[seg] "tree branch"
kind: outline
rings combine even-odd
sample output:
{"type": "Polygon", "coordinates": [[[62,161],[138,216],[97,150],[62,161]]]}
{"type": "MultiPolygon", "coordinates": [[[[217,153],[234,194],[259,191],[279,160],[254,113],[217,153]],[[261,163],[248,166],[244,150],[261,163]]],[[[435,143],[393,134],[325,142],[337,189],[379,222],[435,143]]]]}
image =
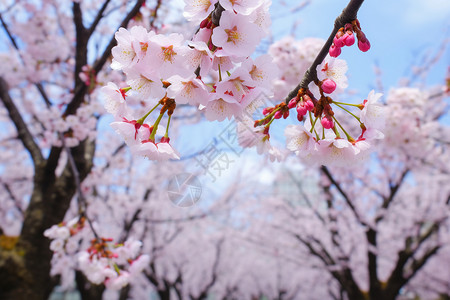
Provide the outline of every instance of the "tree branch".
{"type": "Polygon", "coordinates": [[[297,95],[298,91],[302,88],[307,88],[310,82],[314,81],[317,77],[317,73],[316,69],[318,65],[322,63],[328,53],[329,49],[333,42],[335,36],[339,29],[347,23],[349,23],[357,18],[357,13],[364,0],[351,0],[347,6],[337,18],[336,18],[333,30],[332,31],[326,42],[315,59],[313,63],[310,67],[306,72],[303,78],[294,90],[291,91],[285,99],[285,103],[287,103],[293,98],[297,95]]]}
{"type": "Polygon", "coordinates": [[[8,85],[4,79],[0,76],[0,96],[9,114],[10,119],[12,120],[17,130],[19,139],[21,140],[24,146],[30,154],[32,158],[34,165],[39,165],[43,163],[44,159],[39,147],[34,140],[32,135],[22,117],[19,111],[10,96],[8,91],[9,89],[8,85]]]}
{"type": "MultiPolygon", "coordinates": [[[[75,91],[74,96],[71,101],[67,106],[66,110],[64,113],[65,116],[72,114],[74,114],[83,101],[84,97],[88,90],[88,87],[83,83],[75,87],[75,91]]],[[[112,48],[116,45],[116,41],[114,36],[113,36],[104,51],[100,58],[97,59],[93,65],[93,69],[95,73],[98,73],[103,67],[109,57],[110,57],[112,48]]],[[[139,11],[141,7],[145,0],[137,0],[135,5],[123,20],[119,27],[126,27],[131,20],[139,11]]],[[[75,74],[77,78],[79,78],[78,74],[75,74]]]]}
{"type": "Polygon", "coordinates": [[[98,12],[96,16],[96,17],[91,25],[88,30],[88,37],[90,37],[92,35],[100,21],[104,16],[104,13],[111,0],[106,0],[98,12]]]}
{"type": "Polygon", "coordinates": [[[366,226],[368,225],[360,216],[355,207],[351,201],[349,197],[345,192],[340,185],[334,178],[326,166],[321,166],[321,170],[327,177],[337,189],[344,199],[347,204],[350,208],[353,213],[360,224],[366,226]]]}

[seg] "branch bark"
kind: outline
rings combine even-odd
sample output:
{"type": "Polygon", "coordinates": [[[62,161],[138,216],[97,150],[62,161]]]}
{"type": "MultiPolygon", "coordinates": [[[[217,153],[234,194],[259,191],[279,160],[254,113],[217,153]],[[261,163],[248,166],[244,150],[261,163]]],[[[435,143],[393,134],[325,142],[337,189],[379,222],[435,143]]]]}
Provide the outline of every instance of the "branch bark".
{"type": "Polygon", "coordinates": [[[24,146],[30,154],[33,161],[34,165],[42,165],[44,159],[42,154],[31,133],[28,128],[19,111],[9,94],[9,89],[8,85],[4,79],[0,76],[0,97],[3,103],[9,114],[10,119],[12,120],[16,128],[19,138],[22,142],[24,146]]]}
{"type": "Polygon", "coordinates": [[[302,88],[307,88],[310,82],[314,81],[317,77],[316,67],[322,63],[328,53],[329,49],[332,44],[334,37],[340,28],[343,27],[347,23],[349,23],[357,18],[357,13],[364,0],[350,0],[349,4],[345,7],[341,14],[336,18],[333,29],[324,45],[315,59],[313,63],[310,67],[306,72],[301,81],[294,90],[291,91],[285,99],[285,103],[287,103],[293,98],[297,95],[298,91],[302,88]]]}

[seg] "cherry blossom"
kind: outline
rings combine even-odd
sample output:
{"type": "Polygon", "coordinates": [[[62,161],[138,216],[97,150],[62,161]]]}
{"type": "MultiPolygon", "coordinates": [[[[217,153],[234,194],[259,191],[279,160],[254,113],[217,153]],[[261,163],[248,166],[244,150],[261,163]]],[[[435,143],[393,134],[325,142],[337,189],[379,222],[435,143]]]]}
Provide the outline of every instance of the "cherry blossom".
{"type": "Polygon", "coordinates": [[[363,103],[364,107],[361,111],[360,115],[361,121],[366,127],[370,128],[379,129],[383,129],[384,127],[385,118],[386,114],[385,109],[382,104],[377,101],[382,97],[382,93],[376,93],[372,90],[369,94],[367,99],[363,103]]]}
{"type": "Polygon", "coordinates": [[[183,78],[179,75],[175,75],[167,79],[171,84],[167,89],[167,95],[168,97],[176,99],[177,103],[182,104],[188,103],[191,105],[196,105],[200,104],[204,105],[207,103],[209,96],[207,89],[202,81],[194,77],[194,74],[189,78],[183,78]]]}
{"type": "Polygon", "coordinates": [[[242,56],[249,56],[255,49],[259,40],[257,32],[262,30],[254,24],[249,22],[246,17],[229,11],[224,11],[222,14],[219,27],[214,28],[212,36],[212,41],[215,46],[222,48],[227,55],[242,56]]]}
{"type": "Polygon", "coordinates": [[[345,74],[347,72],[348,68],[347,64],[345,60],[330,58],[332,59],[325,59],[317,68],[317,76],[319,80],[331,79],[341,91],[348,87],[348,80],[345,74]]]}
{"type": "Polygon", "coordinates": [[[199,22],[206,18],[212,11],[214,9],[214,5],[219,1],[217,0],[184,0],[185,4],[185,6],[183,14],[189,21],[195,21],[199,22]]]}

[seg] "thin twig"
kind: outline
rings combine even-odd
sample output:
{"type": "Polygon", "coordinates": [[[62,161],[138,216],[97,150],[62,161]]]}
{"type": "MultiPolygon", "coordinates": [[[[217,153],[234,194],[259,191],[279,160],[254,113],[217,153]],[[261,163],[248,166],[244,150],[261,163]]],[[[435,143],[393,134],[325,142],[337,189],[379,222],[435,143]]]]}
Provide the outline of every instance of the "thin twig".
{"type": "Polygon", "coordinates": [[[316,67],[322,63],[328,53],[329,49],[338,30],[346,24],[349,23],[357,18],[357,13],[364,0],[351,0],[347,6],[337,18],[336,18],[333,30],[332,31],[326,42],[315,59],[313,63],[310,67],[306,72],[303,78],[294,90],[291,91],[285,99],[286,104],[293,98],[297,95],[298,91],[302,88],[308,88],[309,83],[317,79],[317,74],[316,67]]]}

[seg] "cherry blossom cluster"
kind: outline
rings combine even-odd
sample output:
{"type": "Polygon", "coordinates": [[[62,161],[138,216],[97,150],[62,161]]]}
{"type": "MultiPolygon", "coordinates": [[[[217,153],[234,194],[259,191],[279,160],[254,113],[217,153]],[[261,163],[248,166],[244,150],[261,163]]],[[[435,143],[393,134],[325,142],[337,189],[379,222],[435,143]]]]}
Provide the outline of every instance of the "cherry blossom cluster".
{"type": "Polygon", "coordinates": [[[435,160],[443,155],[446,151],[439,147],[437,141],[447,139],[442,136],[439,129],[441,125],[435,120],[436,116],[442,115],[447,106],[442,100],[442,97],[436,96],[432,97],[432,94],[439,95],[441,91],[437,90],[426,91],[418,88],[406,87],[391,89],[387,96],[386,102],[389,109],[386,113],[387,115],[385,135],[385,143],[390,146],[386,152],[391,153],[397,152],[403,156],[409,157],[409,163],[413,163],[412,158],[421,159],[429,159],[431,156],[435,160]]]}
{"type": "Polygon", "coordinates": [[[92,140],[96,135],[96,127],[97,121],[95,114],[103,110],[97,103],[93,102],[92,103],[86,104],[79,108],[74,115],[69,115],[65,117],[61,118],[61,113],[59,108],[55,106],[43,111],[37,116],[42,124],[42,128],[36,128],[36,131],[41,131],[42,137],[42,143],[47,146],[50,145],[61,146],[61,140],[58,133],[63,133],[65,140],[65,145],[68,147],[74,147],[87,138],[92,140]]]}
{"type": "Polygon", "coordinates": [[[176,33],[165,35],[147,31],[144,27],[136,26],[128,30],[121,28],[116,34],[117,45],[112,49],[113,59],[112,68],[123,71],[126,76],[126,83],[120,88],[111,82],[103,88],[106,100],[105,109],[117,119],[111,125],[124,139],[131,148],[132,153],[138,154],[153,160],[179,159],[178,154],[169,143],[170,139],[168,133],[171,117],[178,104],[187,104],[199,107],[207,119],[220,121],[240,116],[246,107],[262,93],[270,94],[270,84],[276,75],[276,68],[269,55],[260,56],[254,60],[249,57],[254,51],[261,39],[267,35],[270,20],[268,12],[270,1],[244,1],[214,0],[209,1],[187,0],[184,15],[189,20],[199,24],[199,29],[192,39],[188,40],[176,33]],[[138,98],[141,105],[146,106],[146,111],[140,114],[129,105],[128,100],[131,96],[138,98]],[[160,113],[150,121],[150,115],[158,109],[160,113]],[[160,123],[167,118],[165,131],[160,123]]]}
{"type": "Polygon", "coordinates": [[[362,32],[361,27],[359,21],[356,19],[350,23],[345,24],[345,26],[339,29],[335,36],[333,40],[333,44],[331,46],[329,50],[329,55],[332,57],[338,57],[341,53],[341,48],[345,46],[352,46],[355,42],[355,32],[358,40],[358,47],[361,51],[365,52],[369,50],[371,45],[369,41],[366,37],[364,33],[362,32]]]}
{"type": "Polygon", "coordinates": [[[104,283],[107,288],[115,290],[119,290],[126,285],[148,265],[150,259],[148,255],[139,255],[142,242],[135,240],[128,240],[121,244],[113,243],[113,239],[107,238],[96,237],[92,239],[89,247],[84,250],[80,250],[82,241],[90,231],[85,227],[86,219],[83,217],[55,225],[45,231],[44,235],[52,240],[50,248],[54,253],[51,275],[60,275],[63,288],[69,287],[74,281],[74,270],[77,269],[81,270],[89,280],[95,284],[99,284],[104,283]]]}
{"type": "Polygon", "coordinates": [[[355,163],[366,159],[373,141],[384,137],[383,133],[379,130],[384,127],[383,109],[385,108],[378,101],[382,95],[373,91],[370,92],[366,100],[359,104],[344,103],[335,101],[328,96],[323,96],[318,99],[309,91],[300,90],[298,95],[290,101],[288,107],[296,108],[298,120],[305,118],[304,125],[291,125],[287,126],[285,131],[287,146],[289,150],[294,151],[296,155],[310,162],[325,165],[350,166],[355,163]],[[336,118],[333,109],[331,105],[340,108],[356,119],[360,126],[361,132],[356,136],[352,136],[336,118]],[[345,106],[354,106],[360,109],[359,116],[347,109],[345,106]],[[304,116],[308,113],[308,117],[304,116]]]}
{"type": "MultiPolygon", "coordinates": [[[[367,157],[368,151],[373,141],[385,137],[381,131],[384,127],[384,106],[378,101],[382,95],[372,91],[362,103],[357,104],[342,102],[334,100],[348,87],[348,82],[345,74],[348,68],[345,61],[328,56],[316,69],[316,76],[307,88],[300,88],[296,96],[285,103],[281,103],[273,107],[268,107],[263,110],[264,117],[254,123],[254,132],[260,135],[260,140],[266,141],[270,139],[269,131],[272,124],[275,120],[288,117],[291,109],[295,109],[297,119],[303,125],[288,125],[285,132],[287,148],[306,161],[326,165],[348,166],[367,157]],[[355,131],[355,126],[347,126],[348,117],[355,120],[359,128],[359,133],[355,131]],[[336,108],[346,113],[344,120],[334,112],[336,108]],[[349,107],[356,107],[360,112],[352,112],[349,107]]],[[[253,145],[247,142],[248,138],[242,137],[240,141],[242,146],[253,145]]],[[[278,59],[279,66],[288,65],[283,59],[278,59]]],[[[288,61],[290,57],[295,58],[291,53],[296,53],[292,50],[287,53],[288,61]]],[[[340,36],[341,39],[350,39],[349,34],[340,36]]],[[[276,48],[272,52],[284,54],[276,48]]],[[[357,22],[352,23],[359,26],[357,22]]],[[[298,63],[293,61],[292,64],[298,63]]]]}

